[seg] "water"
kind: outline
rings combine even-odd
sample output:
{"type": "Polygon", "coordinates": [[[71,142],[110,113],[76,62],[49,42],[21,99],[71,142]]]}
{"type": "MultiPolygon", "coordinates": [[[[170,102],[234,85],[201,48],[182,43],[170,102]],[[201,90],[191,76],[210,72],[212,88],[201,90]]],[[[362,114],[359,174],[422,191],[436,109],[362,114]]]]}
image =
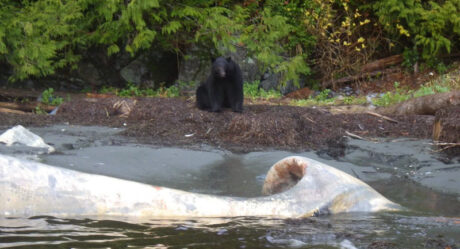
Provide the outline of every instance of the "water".
{"type": "MultiPolygon", "coordinates": [[[[445,163],[437,159],[437,155],[431,153],[426,141],[405,139],[375,143],[353,140],[349,141],[350,146],[343,157],[334,160],[323,153],[307,152],[297,154],[327,163],[355,176],[368,183],[386,197],[408,208],[406,212],[395,213],[351,214],[292,219],[276,219],[268,217],[250,217],[183,219],[114,219],[110,217],[36,217],[0,218],[0,248],[7,248],[450,248],[457,248],[460,244],[460,161],[445,163]]],[[[162,148],[139,144],[117,135],[120,130],[98,127],[57,126],[46,128],[30,129],[57,148],[58,154],[37,154],[36,150],[19,146],[7,147],[0,145],[0,152],[41,161],[45,163],[91,173],[102,174],[135,181],[209,194],[249,197],[259,196],[265,174],[274,162],[294,153],[282,151],[272,151],[237,154],[205,147],[200,150],[189,150],[177,148],[162,148]]]]}
{"type": "Polygon", "coordinates": [[[376,246],[373,248],[447,248],[458,243],[458,236],[460,232],[460,219],[439,217],[414,216],[406,214],[355,214],[351,215],[341,215],[303,219],[275,219],[256,217],[241,217],[231,218],[183,220],[179,219],[169,220],[163,219],[114,221],[109,219],[93,219],[89,218],[69,219],[61,219],[53,217],[32,217],[28,219],[16,218],[18,219],[1,220],[0,247],[11,248],[268,248],[284,248],[288,247],[301,248],[361,248],[376,246]]]}

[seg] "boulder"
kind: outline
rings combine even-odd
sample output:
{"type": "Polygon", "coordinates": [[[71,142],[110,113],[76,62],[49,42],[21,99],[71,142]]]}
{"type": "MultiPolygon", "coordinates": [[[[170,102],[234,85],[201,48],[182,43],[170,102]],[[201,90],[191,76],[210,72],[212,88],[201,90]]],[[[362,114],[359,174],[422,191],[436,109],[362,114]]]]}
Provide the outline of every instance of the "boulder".
{"type": "MultiPolygon", "coordinates": [[[[201,49],[195,46],[188,51],[187,55],[182,58],[179,68],[178,80],[184,82],[192,82],[199,83],[205,81],[209,74],[211,67],[211,54],[207,53],[203,53],[204,49],[201,49]]],[[[239,65],[241,69],[243,74],[243,78],[244,82],[251,82],[260,79],[260,75],[257,64],[256,60],[248,56],[246,49],[238,47],[236,51],[225,54],[222,56],[231,57],[239,65]]]]}
{"type": "Polygon", "coordinates": [[[142,82],[142,78],[148,71],[148,69],[143,57],[144,56],[141,56],[130,63],[119,71],[121,76],[126,82],[131,83],[136,85],[140,85],[142,82]]]}
{"type": "Polygon", "coordinates": [[[33,133],[27,129],[20,125],[18,125],[9,129],[0,135],[0,143],[4,143],[7,146],[11,146],[14,144],[20,144],[36,148],[44,148],[50,153],[55,151],[54,147],[51,146],[45,143],[43,139],[39,136],[33,133]]]}
{"type": "Polygon", "coordinates": [[[105,82],[104,78],[102,75],[93,63],[89,61],[80,61],[78,65],[78,67],[75,73],[78,78],[79,78],[90,85],[95,86],[100,86],[104,84],[105,82]]]}

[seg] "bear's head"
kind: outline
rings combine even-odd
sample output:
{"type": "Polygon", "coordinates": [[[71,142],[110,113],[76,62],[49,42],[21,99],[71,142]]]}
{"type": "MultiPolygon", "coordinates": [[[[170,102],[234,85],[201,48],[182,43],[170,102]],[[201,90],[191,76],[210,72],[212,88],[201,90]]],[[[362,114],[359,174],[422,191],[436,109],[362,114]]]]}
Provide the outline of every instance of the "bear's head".
{"type": "Polygon", "coordinates": [[[218,78],[224,78],[231,72],[232,68],[232,61],[230,57],[225,58],[223,57],[219,57],[213,60],[212,69],[213,74],[218,78]]]}

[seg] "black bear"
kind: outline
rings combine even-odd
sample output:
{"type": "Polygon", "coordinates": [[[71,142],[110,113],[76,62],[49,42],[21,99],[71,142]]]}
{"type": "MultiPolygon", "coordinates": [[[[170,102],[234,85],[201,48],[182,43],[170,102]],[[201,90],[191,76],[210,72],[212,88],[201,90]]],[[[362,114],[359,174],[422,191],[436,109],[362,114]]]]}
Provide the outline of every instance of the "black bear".
{"type": "Polygon", "coordinates": [[[196,99],[198,108],[215,112],[219,112],[224,107],[232,108],[234,112],[243,112],[243,82],[242,73],[239,65],[230,58],[218,57],[217,59],[213,60],[211,74],[204,83],[199,86],[196,91],[196,99]]]}

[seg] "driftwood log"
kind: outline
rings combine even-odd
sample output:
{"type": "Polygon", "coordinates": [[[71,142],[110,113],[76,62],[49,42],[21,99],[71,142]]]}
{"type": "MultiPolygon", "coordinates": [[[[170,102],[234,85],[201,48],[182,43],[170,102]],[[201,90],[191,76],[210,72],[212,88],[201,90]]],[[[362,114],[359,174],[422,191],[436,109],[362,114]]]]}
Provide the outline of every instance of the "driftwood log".
{"type": "Polygon", "coordinates": [[[456,105],[460,105],[460,91],[452,91],[454,92],[441,93],[419,97],[391,106],[377,109],[378,113],[386,115],[392,114],[393,115],[406,115],[410,114],[425,115],[435,115],[436,111],[449,106],[456,105]]]}
{"type": "Polygon", "coordinates": [[[442,150],[451,155],[460,156],[460,105],[456,105],[440,109],[436,112],[435,119],[433,126],[433,132],[432,137],[434,144],[438,146],[438,150],[442,150]]]}
{"type": "Polygon", "coordinates": [[[45,105],[39,102],[33,102],[22,103],[6,102],[0,102],[0,112],[9,112],[13,113],[30,112],[34,111],[37,106],[38,106],[43,110],[47,112],[50,112],[56,107],[54,106],[45,105]],[[14,112],[14,111],[18,111],[19,112],[14,112]]]}
{"type": "Polygon", "coordinates": [[[395,55],[391,56],[381,59],[374,61],[364,65],[361,69],[362,72],[372,72],[377,70],[381,70],[387,68],[387,67],[399,64],[403,61],[403,56],[399,54],[400,55],[395,55]]]}

